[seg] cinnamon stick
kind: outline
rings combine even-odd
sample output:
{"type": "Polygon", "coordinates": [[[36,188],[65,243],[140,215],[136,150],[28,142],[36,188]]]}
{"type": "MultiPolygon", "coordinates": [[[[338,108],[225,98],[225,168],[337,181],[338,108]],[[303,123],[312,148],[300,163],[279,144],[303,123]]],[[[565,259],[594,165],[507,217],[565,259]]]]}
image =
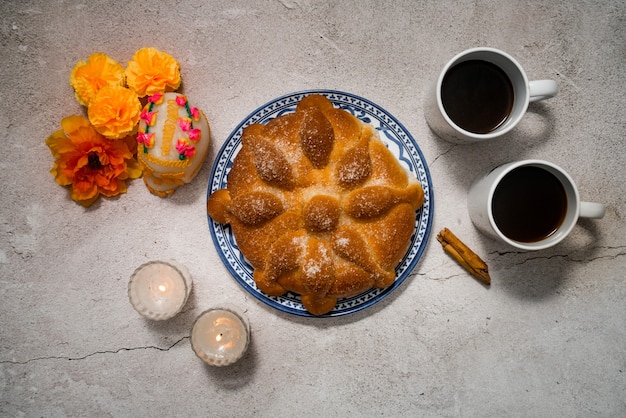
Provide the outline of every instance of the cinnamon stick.
{"type": "Polygon", "coordinates": [[[484,261],[475,253],[461,241],[448,229],[444,228],[437,236],[437,240],[442,244],[443,249],[469,272],[480,281],[486,285],[490,285],[490,277],[488,271],[488,267],[484,261]]]}

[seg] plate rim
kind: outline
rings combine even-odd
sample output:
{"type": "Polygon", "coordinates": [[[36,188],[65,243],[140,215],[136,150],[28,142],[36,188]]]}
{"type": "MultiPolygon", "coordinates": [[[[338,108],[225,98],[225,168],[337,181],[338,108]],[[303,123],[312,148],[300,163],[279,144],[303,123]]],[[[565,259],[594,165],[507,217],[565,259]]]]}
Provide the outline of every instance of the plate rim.
{"type": "MultiPolygon", "coordinates": [[[[381,106],[367,99],[355,94],[333,89],[307,89],[284,94],[266,102],[256,108],[241,120],[230,133],[215,155],[208,181],[206,200],[211,195],[211,188],[220,160],[233,138],[250,120],[262,110],[275,103],[294,96],[307,96],[312,94],[333,95],[341,95],[361,101],[377,109],[396,124],[401,131],[405,134],[417,153],[424,170],[429,194],[428,217],[423,238],[416,254],[404,271],[402,277],[397,277],[390,286],[380,289],[380,293],[363,303],[356,306],[339,311],[332,311],[323,315],[313,315],[305,310],[301,311],[286,306],[270,298],[270,296],[250,288],[249,284],[236,273],[228,261],[219,243],[212,225],[213,221],[207,212],[208,225],[212,240],[220,259],[230,274],[244,290],[265,304],[281,312],[303,317],[322,318],[346,316],[368,308],[384,299],[395,290],[401,286],[412,273],[421,259],[430,238],[434,215],[434,199],[432,179],[424,156],[414,137],[396,117],[381,106]]],[[[409,247],[405,255],[409,253],[412,247],[409,247]]],[[[372,291],[371,289],[359,295],[365,294],[372,291]]],[[[418,175],[418,181],[422,182],[418,175]]]]}

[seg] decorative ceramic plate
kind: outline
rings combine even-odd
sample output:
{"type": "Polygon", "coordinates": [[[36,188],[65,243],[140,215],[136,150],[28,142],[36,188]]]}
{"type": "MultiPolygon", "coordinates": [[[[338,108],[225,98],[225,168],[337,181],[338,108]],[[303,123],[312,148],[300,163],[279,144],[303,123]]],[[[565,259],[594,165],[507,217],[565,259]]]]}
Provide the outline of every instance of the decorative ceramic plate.
{"type": "MultiPolygon", "coordinates": [[[[417,144],[411,135],[398,120],[379,106],[364,98],[348,93],[330,90],[310,90],[290,94],[280,97],[262,106],[245,118],[233,131],[217,154],[209,182],[207,197],[216,190],[226,188],[228,175],[236,155],[241,148],[241,138],[244,128],[255,123],[265,124],[272,119],[287,113],[294,112],[297,104],[302,98],[310,94],[321,94],[328,98],[336,107],[346,110],[361,120],[374,126],[379,133],[380,138],[400,163],[420,181],[424,192],[424,205],[417,212],[414,232],[407,252],[396,268],[396,281],[390,286],[383,289],[372,289],[356,296],[338,300],[333,310],[322,317],[347,315],[371,306],[380,301],[400,286],[410,274],[420,259],[427,243],[430,234],[434,210],[431,178],[424,158],[417,144]]],[[[209,229],[216,248],[224,264],[237,281],[251,294],[266,304],[283,312],[302,316],[313,317],[303,306],[299,295],[289,292],[282,296],[268,296],[258,289],[253,279],[253,269],[241,253],[229,225],[217,223],[209,218],[209,229]]]]}

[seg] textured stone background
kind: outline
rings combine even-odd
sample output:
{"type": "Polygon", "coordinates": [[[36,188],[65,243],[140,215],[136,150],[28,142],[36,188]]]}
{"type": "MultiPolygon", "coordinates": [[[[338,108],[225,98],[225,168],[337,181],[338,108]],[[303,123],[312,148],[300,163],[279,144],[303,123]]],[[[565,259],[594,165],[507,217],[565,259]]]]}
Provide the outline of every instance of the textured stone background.
{"type": "Polygon", "coordinates": [[[416,1],[148,1],[102,2],[49,0],[41,1],[3,1],[0,5],[0,178],[0,416],[401,416],[626,416],[626,167],[626,78],[626,5],[619,1],[416,1]],[[312,88],[333,88],[360,95],[382,106],[399,119],[416,138],[430,168],[434,185],[435,215],[430,245],[410,278],[389,299],[347,318],[310,320],[282,314],[247,295],[221,264],[209,235],[205,211],[206,189],[214,156],[232,129],[255,108],[282,94],[312,88]],[[87,211],[73,202],[49,173],[53,160],[44,142],[64,116],[82,112],[67,81],[73,65],[100,50],[124,64],[143,46],[153,46],[173,54],[181,63],[185,94],[206,112],[212,126],[211,154],[195,181],[164,201],[149,194],[140,180],[132,182],[126,196],[101,200],[87,211]],[[478,234],[466,212],[466,192],[473,178],[499,163],[520,158],[543,158],[564,166],[578,183],[583,199],[608,204],[604,220],[581,221],[567,241],[550,250],[534,253],[517,252],[478,234]],[[508,138],[481,145],[460,146],[440,141],[429,131],[422,114],[425,90],[441,66],[458,51],[474,46],[492,46],[509,52],[521,62],[531,79],[552,78],[560,84],[558,97],[531,106],[528,115],[508,138]],[[164,323],[145,322],[129,305],[126,294],[127,279],[137,266],[148,260],[174,258],[187,266],[196,280],[191,299],[182,314],[164,323]],[[224,370],[205,367],[190,349],[188,333],[197,313],[226,299],[248,311],[254,341],[244,360],[224,370]],[[444,226],[453,230],[488,261],[492,277],[491,289],[478,284],[443,252],[433,236],[444,226]]]}

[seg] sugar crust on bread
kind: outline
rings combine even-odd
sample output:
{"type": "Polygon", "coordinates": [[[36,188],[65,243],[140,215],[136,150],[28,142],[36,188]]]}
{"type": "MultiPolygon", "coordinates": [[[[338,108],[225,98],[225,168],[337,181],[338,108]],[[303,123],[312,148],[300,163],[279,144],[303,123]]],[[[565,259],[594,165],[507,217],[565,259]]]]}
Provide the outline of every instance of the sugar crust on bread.
{"type": "Polygon", "coordinates": [[[424,196],[421,184],[404,169],[379,138],[375,129],[344,110],[336,108],[323,95],[308,95],[300,101],[295,112],[277,117],[265,125],[253,124],[243,130],[241,149],[235,158],[225,188],[212,192],[207,201],[207,212],[215,222],[230,224],[240,250],[254,268],[254,281],[260,290],[269,295],[282,295],[289,291],[300,294],[304,306],[313,316],[331,312],[339,298],[354,296],[373,288],[384,288],[394,283],[396,266],[407,251],[414,228],[417,209],[423,205],[424,196]]]}

